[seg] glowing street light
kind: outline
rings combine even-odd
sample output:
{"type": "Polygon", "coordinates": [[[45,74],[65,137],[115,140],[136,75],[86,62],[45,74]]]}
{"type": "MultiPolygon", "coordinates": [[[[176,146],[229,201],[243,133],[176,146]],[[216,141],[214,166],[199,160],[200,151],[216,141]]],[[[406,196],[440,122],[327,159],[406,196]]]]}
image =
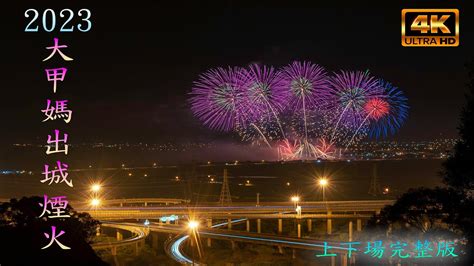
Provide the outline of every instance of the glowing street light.
{"type": "Polygon", "coordinates": [[[328,186],[329,182],[327,178],[323,177],[323,178],[318,179],[318,185],[322,188],[323,200],[324,201],[326,201],[325,194],[325,187],[328,186]]]}
{"type": "Polygon", "coordinates": [[[95,198],[90,201],[90,205],[95,208],[99,207],[101,203],[101,200],[97,198],[95,198]]]}
{"type": "Polygon", "coordinates": [[[300,197],[298,196],[293,196],[292,195],[291,200],[294,204],[295,208],[297,207],[300,200],[300,197]]]}
{"type": "Polygon", "coordinates": [[[100,184],[96,183],[97,184],[92,184],[90,189],[91,189],[92,192],[96,193],[100,191],[102,187],[100,184]]]}
{"type": "Polygon", "coordinates": [[[196,230],[199,226],[199,222],[195,220],[192,220],[188,222],[188,228],[192,230],[196,230]]]}
{"type": "Polygon", "coordinates": [[[318,180],[318,184],[323,187],[327,186],[328,182],[329,181],[325,178],[322,178],[318,180]]]}
{"type": "MultiPolygon", "coordinates": [[[[201,257],[201,251],[200,251],[197,239],[197,230],[199,226],[199,222],[195,220],[190,220],[188,223],[188,227],[191,231],[191,243],[195,242],[198,249],[199,256],[201,257]]],[[[195,248],[191,247],[193,255],[192,256],[192,263],[194,266],[194,249],[195,248]]]]}

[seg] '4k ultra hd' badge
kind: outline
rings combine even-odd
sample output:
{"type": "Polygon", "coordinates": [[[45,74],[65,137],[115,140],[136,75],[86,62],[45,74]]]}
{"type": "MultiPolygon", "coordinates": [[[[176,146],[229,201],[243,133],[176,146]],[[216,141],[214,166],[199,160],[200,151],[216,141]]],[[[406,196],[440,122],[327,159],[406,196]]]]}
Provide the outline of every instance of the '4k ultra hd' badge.
{"type": "Polygon", "coordinates": [[[406,47],[454,47],[459,46],[459,9],[402,9],[402,45],[406,47]]]}

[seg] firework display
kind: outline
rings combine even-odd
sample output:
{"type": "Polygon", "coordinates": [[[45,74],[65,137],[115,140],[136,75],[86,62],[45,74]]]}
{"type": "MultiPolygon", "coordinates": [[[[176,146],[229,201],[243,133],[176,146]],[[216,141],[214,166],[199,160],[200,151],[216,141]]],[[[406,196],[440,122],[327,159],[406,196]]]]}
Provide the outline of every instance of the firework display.
{"type": "Polygon", "coordinates": [[[373,76],[367,71],[341,71],[330,74],[322,67],[314,63],[296,61],[278,70],[271,66],[253,64],[245,68],[235,67],[211,69],[199,76],[190,93],[191,111],[202,123],[212,129],[226,132],[233,131],[239,134],[243,140],[256,144],[263,144],[278,151],[279,159],[286,160],[309,159],[341,159],[356,143],[365,138],[382,138],[396,133],[408,116],[408,106],[407,99],[401,91],[390,83],[373,76]]]}

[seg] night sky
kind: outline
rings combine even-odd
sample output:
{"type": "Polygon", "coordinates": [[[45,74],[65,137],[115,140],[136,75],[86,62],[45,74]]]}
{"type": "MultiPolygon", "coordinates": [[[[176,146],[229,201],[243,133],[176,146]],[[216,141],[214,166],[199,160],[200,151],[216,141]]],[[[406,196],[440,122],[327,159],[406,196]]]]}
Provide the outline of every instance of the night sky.
{"type": "Polygon", "coordinates": [[[209,131],[193,118],[186,100],[192,84],[200,73],[210,68],[231,65],[243,66],[257,62],[281,67],[295,60],[309,60],[326,67],[328,71],[369,69],[373,75],[383,77],[401,88],[407,96],[411,107],[408,121],[394,139],[407,140],[428,140],[440,137],[455,137],[459,112],[463,104],[466,79],[465,63],[474,58],[474,9],[457,3],[469,1],[406,1],[400,3],[372,5],[353,2],[351,7],[343,2],[308,6],[291,1],[296,7],[273,4],[254,6],[256,1],[245,3],[238,1],[195,2],[192,6],[185,1],[174,1],[176,6],[140,1],[114,1],[108,6],[98,6],[96,1],[82,1],[78,4],[39,4],[35,1],[15,7],[2,7],[1,24],[1,74],[2,102],[0,112],[2,126],[1,143],[33,142],[44,143],[46,135],[55,127],[67,130],[73,143],[102,141],[107,142],[137,142],[158,143],[166,141],[177,142],[237,138],[209,131]],[[406,48],[401,46],[401,8],[446,8],[455,7],[460,9],[460,46],[455,48],[406,48]],[[92,30],[86,33],[24,33],[27,20],[22,13],[29,8],[78,9],[91,8],[93,25],[92,30]],[[66,125],[61,121],[42,123],[43,115],[40,110],[44,108],[48,99],[68,99],[73,113],[72,123],[66,125]],[[60,60],[41,62],[50,53],[44,48],[53,44],[53,37],[58,37],[61,43],[70,46],[63,52],[76,60],[66,63],[60,60]],[[53,96],[51,84],[45,78],[44,67],[69,67],[66,80],[58,85],[58,93],[53,96]]]}

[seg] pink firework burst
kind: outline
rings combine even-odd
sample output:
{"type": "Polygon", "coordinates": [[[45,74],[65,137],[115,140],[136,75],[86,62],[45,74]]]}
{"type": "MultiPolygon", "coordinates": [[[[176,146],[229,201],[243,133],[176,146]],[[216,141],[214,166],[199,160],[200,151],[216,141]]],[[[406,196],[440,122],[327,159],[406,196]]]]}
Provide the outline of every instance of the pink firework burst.
{"type": "Polygon", "coordinates": [[[298,141],[296,140],[295,139],[293,143],[288,140],[289,139],[284,139],[278,147],[280,155],[280,159],[287,160],[292,160],[296,159],[300,156],[302,151],[302,147],[298,141]]]}
{"type": "Polygon", "coordinates": [[[326,159],[333,159],[334,157],[335,149],[334,145],[330,143],[330,142],[323,138],[319,138],[321,139],[318,139],[317,144],[315,147],[316,148],[318,152],[320,157],[326,159]]]}
{"type": "Polygon", "coordinates": [[[388,114],[390,109],[389,103],[383,99],[378,98],[374,98],[369,100],[368,100],[364,107],[365,111],[369,117],[370,118],[377,121],[378,120],[388,114]]]}

